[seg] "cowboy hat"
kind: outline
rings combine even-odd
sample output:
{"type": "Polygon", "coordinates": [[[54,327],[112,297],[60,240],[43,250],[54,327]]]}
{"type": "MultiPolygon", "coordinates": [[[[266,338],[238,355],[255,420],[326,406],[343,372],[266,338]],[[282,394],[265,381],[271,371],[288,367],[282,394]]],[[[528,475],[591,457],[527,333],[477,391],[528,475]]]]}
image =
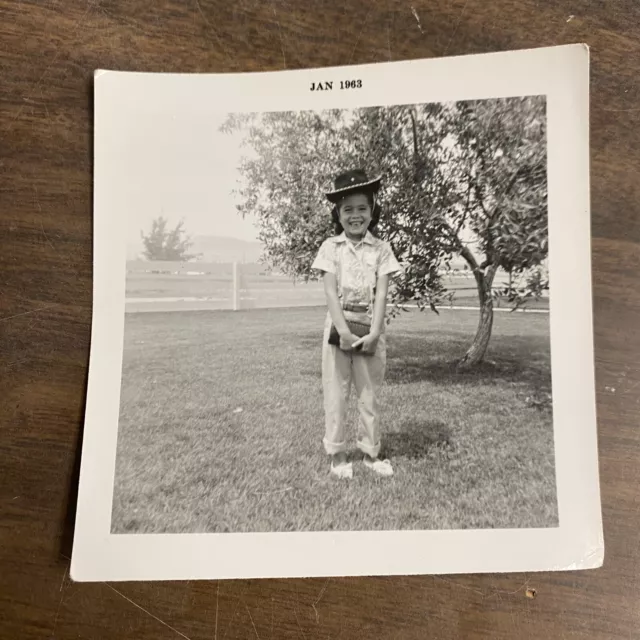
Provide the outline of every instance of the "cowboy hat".
{"type": "Polygon", "coordinates": [[[353,169],[340,174],[334,179],[334,190],[325,193],[328,200],[333,203],[337,203],[339,200],[353,192],[368,192],[377,193],[379,189],[381,181],[381,176],[374,179],[369,179],[365,172],[360,169],[353,169]]]}

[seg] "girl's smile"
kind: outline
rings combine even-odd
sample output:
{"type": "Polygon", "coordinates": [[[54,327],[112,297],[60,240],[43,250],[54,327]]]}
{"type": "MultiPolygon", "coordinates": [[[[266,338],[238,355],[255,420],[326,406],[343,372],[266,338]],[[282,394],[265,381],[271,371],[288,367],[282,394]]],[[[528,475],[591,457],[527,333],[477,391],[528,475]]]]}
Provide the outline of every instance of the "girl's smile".
{"type": "Polygon", "coordinates": [[[371,204],[367,195],[362,193],[357,193],[346,196],[339,205],[339,220],[348,238],[357,240],[364,236],[372,218],[371,204]]]}

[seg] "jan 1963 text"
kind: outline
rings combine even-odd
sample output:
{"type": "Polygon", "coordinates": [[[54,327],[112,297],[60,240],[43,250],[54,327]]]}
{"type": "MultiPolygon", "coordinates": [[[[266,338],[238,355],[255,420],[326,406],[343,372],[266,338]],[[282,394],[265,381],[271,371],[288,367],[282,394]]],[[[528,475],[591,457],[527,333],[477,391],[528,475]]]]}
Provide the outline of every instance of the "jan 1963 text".
{"type": "Polygon", "coordinates": [[[309,90],[313,92],[318,91],[330,91],[334,90],[334,84],[336,89],[344,90],[347,89],[357,89],[362,88],[363,84],[361,79],[356,79],[352,80],[329,81],[317,82],[312,82],[309,90]]]}

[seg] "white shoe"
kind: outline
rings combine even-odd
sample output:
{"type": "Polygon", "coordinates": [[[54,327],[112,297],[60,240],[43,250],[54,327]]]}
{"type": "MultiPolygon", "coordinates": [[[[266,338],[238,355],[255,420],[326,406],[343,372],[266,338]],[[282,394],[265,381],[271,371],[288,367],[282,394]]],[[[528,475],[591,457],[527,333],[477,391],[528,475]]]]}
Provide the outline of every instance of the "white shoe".
{"type": "Polygon", "coordinates": [[[384,476],[393,476],[393,468],[389,460],[381,460],[379,459],[371,460],[367,458],[364,458],[364,465],[374,471],[378,474],[384,476]]]}
{"type": "Polygon", "coordinates": [[[353,478],[353,466],[351,462],[339,464],[334,466],[333,461],[331,465],[330,473],[340,478],[347,479],[353,478]]]}

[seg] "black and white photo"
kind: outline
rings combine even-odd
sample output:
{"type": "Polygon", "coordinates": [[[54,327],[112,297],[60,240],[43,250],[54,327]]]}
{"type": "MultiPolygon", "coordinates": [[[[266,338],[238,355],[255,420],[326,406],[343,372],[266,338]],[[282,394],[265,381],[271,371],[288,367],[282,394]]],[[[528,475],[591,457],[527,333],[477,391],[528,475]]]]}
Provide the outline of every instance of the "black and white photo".
{"type": "Polygon", "coordinates": [[[601,562],[601,532],[596,459],[589,265],[587,54],[581,46],[339,69],[225,76],[175,76],[96,72],[96,185],[94,327],[75,563],[79,577],[132,579],[532,570],[589,566],[601,562]],[[368,548],[386,549],[385,567],[367,563],[368,548]],[[573,555],[594,543],[600,551],[582,561],[573,555]]]}

